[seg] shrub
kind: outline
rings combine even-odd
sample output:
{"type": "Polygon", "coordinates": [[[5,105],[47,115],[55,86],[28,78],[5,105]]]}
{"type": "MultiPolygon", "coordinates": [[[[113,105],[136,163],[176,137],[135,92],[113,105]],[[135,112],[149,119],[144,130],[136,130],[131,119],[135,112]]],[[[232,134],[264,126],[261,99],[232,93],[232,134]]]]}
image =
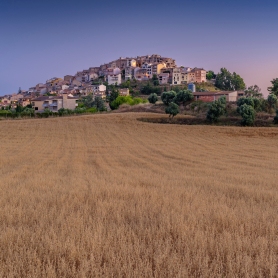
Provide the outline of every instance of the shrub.
{"type": "Polygon", "coordinates": [[[220,97],[220,98],[212,103],[209,107],[209,109],[206,116],[207,120],[211,122],[211,123],[216,122],[218,121],[219,117],[225,114],[226,110],[226,98],[224,97],[220,97]]]}
{"type": "Polygon", "coordinates": [[[66,111],[66,109],[64,108],[60,108],[58,111],[58,113],[60,117],[64,115],[66,111]]]}
{"type": "Polygon", "coordinates": [[[81,114],[86,112],[86,108],[82,107],[78,107],[73,111],[77,114],[81,114]]]}
{"type": "Polygon", "coordinates": [[[263,109],[262,110],[263,104],[263,99],[255,98],[253,98],[254,106],[255,111],[258,112],[262,111],[263,109]]]}
{"type": "Polygon", "coordinates": [[[143,87],[140,91],[141,91],[141,94],[149,95],[150,94],[155,93],[159,95],[160,95],[161,91],[162,90],[158,87],[150,85],[150,83],[147,84],[147,85],[143,87]]]}
{"type": "Polygon", "coordinates": [[[95,107],[92,107],[88,109],[87,108],[86,112],[91,113],[97,113],[98,111],[99,110],[95,107]]]}
{"type": "Polygon", "coordinates": [[[35,109],[30,108],[26,108],[21,112],[21,116],[22,116],[25,117],[23,116],[29,117],[27,116],[31,117],[34,117],[34,113],[35,115],[34,110],[35,109]]]}
{"type": "Polygon", "coordinates": [[[269,109],[270,113],[272,108],[276,108],[277,102],[277,96],[274,94],[269,94],[267,100],[269,107],[269,109]]]}
{"type": "Polygon", "coordinates": [[[172,101],[173,103],[173,101],[176,96],[176,92],[172,91],[168,91],[170,92],[163,92],[161,96],[161,98],[162,102],[166,105],[169,105],[172,101]]]}
{"type": "Polygon", "coordinates": [[[245,104],[244,104],[240,106],[239,111],[240,114],[242,118],[241,124],[244,126],[252,126],[254,124],[255,118],[255,111],[253,106],[245,104]]]}
{"type": "Polygon", "coordinates": [[[93,103],[93,107],[94,107],[99,111],[106,111],[106,107],[104,102],[102,98],[100,97],[96,97],[93,103]]]}
{"type": "Polygon", "coordinates": [[[158,97],[156,93],[154,93],[150,94],[150,96],[148,97],[148,101],[153,104],[155,104],[158,99],[158,97]]]}
{"type": "Polygon", "coordinates": [[[254,101],[252,97],[242,97],[238,99],[237,102],[237,106],[239,107],[245,104],[249,105],[253,107],[254,107],[254,101]]]}
{"type": "Polygon", "coordinates": [[[181,102],[184,106],[186,102],[189,101],[193,100],[194,97],[191,91],[189,90],[181,90],[183,91],[179,91],[174,99],[174,102],[179,105],[181,102]]]}
{"type": "Polygon", "coordinates": [[[125,104],[132,105],[141,104],[139,103],[143,103],[147,102],[141,98],[133,98],[130,96],[118,96],[115,100],[110,103],[110,106],[112,110],[118,109],[120,105],[125,104]]]}
{"type": "Polygon", "coordinates": [[[241,105],[246,104],[252,106],[254,108],[256,112],[267,111],[267,105],[268,107],[267,101],[262,98],[248,97],[242,97],[238,99],[237,103],[238,109],[237,107],[237,112],[240,113],[240,106],[243,106],[241,105]]]}
{"type": "Polygon", "coordinates": [[[12,113],[10,110],[0,110],[0,117],[10,117],[12,113]]]}
{"type": "Polygon", "coordinates": [[[179,107],[176,103],[172,102],[166,107],[165,112],[167,115],[168,113],[170,118],[172,115],[172,118],[178,114],[179,112],[179,107]]]}

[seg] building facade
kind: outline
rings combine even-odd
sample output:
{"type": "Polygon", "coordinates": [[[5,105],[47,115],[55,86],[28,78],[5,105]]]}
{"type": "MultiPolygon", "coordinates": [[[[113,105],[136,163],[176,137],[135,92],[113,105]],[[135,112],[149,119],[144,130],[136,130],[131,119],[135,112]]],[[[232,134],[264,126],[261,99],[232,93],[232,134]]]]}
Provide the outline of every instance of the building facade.
{"type": "Polygon", "coordinates": [[[46,109],[48,109],[52,111],[53,112],[58,112],[59,109],[63,108],[73,110],[79,105],[77,103],[78,97],[73,97],[69,96],[65,93],[61,96],[45,96],[36,98],[31,101],[33,109],[34,107],[35,112],[42,112],[46,109]]]}

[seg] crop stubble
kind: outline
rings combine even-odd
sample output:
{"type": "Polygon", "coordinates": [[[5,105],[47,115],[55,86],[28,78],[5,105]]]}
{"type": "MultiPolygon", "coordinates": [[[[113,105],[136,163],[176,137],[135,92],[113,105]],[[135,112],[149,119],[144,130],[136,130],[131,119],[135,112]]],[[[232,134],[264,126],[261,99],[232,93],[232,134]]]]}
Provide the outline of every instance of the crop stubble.
{"type": "MultiPolygon", "coordinates": [[[[278,152],[277,148],[278,130],[273,128],[250,128],[164,125],[145,123],[136,120],[139,114],[128,113],[0,122],[0,142],[1,146],[0,165],[0,233],[0,277],[276,277],[278,273],[278,219],[278,181],[277,174],[278,152]]],[[[141,113],[140,117],[158,117],[141,113]]]]}

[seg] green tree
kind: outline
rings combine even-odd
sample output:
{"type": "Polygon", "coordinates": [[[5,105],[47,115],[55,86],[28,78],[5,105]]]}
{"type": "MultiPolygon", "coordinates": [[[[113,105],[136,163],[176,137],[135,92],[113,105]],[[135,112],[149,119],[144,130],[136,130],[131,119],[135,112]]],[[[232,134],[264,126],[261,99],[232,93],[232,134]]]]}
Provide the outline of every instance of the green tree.
{"type": "Polygon", "coordinates": [[[244,96],[247,97],[258,98],[262,98],[261,88],[257,85],[252,85],[254,86],[249,86],[244,92],[244,96]]]}
{"type": "Polygon", "coordinates": [[[267,100],[269,108],[269,111],[270,113],[273,108],[276,108],[277,104],[277,97],[276,95],[272,93],[273,94],[269,94],[267,100]]]}
{"type": "Polygon", "coordinates": [[[238,112],[239,112],[240,105],[241,106],[245,104],[252,106],[254,109],[254,99],[251,97],[242,97],[237,100],[238,112]]]}
{"type": "Polygon", "coordinates": [[[206,116],[207,120],[211,122],[211,123],[216,122],[218,121],[220,116],[224,115],[226,112],[226,97],[222,97],[217,100],[211,103],[209,107],[209,109],[206,116]]]}
{"type": "Polygon", "coordinates": [[[232,80],[231,84],[232,84],[231,88],[232,92],[234,90],[244,90],[246,86],[244,81],[242,77],[234,72],[232,75],[232,80]]]}
{"type": "Polygon", "coordinates": [[[168,92],[163,92],[161,96],[161,98],[162,102],[166,105],[168,105],[173,101],[176,96],[176,92],[174,91],[170,91],[168,92]]]}
{"type": "Polygon", "coordinates": [[[153,84],[154,86],[158,86],[159,85],[159,81],[157,76],[155,73],[152,78],[153,84]]]}
{"type": "Polygon", "coordinates": [[[262,98],[252,97],[248,96],[250,97],[242,97],[237,100],[237,107],[238,105],[237,112],[239,113],[240,106],[244,104],[246,104],[251,106],[256,110],[254,111],[259,112],[265,110],[265,100],[262,98]]]}
{"type": "Polygon", "coordinates": [[[179,109],[178,105],[172,102],[166,107],[165,112],[167,115],[168,113],[170,118],[172,115],[172,118],[178,114],[179,113],[179,109]]]}
{"type": "Polygon", "coordinates": [[[158,97],[156,93],[152,93],[148,98],[148,101],[153,104],[155,104],[158,99],[158,97]]]}
{"type": "Polygon", "coordinates": [[[186,102],[193,100],[194,97],[192,92],[190,91],[192,90],[181,90],[183,91],[179,91],[174,99],[174,102],[179,105],[181,102],[184,106],[186,102]]]}
{"type": "Polygon", "coordinates": [[[253,99],[254,103],[254,108],[256,112],[259,112],[264,110],[264,104],[265,100],[262,98],[258,98],[254,97],[253,99]]]}
{"type": "Polygon", "coordinates": [[[226,96],[221,96],[218,100],[219,104],[223,106],[225,109],[227,101],[226,99],[226,96]]]}
{"type": "Polygon", "coordinates": [[[102,98],[100,97],[95,97],[95,99],[93,103],[93,108],[94,106],[97,110],[98,111],[106,111],[106,107],[104,102],[102,98]]]}
{"type": "Polygon", "coordinates": [[[109,105],[112,110],[116,109],[112,103],[116,100],[119,95],[119,90],[118,90],[113,86],[112,90],[109,96],[109,105]]]}
{"type": "Polygon", "coordinates": [[[216,76],[215,86],[220,89],[223,90],[228,91],[241,90],[245,89],[245,84],[243,79],[237,74],[235,72],[232,74],[225,68],[221,68],[219,73],[216,76]]]}
{"type": "Polygon", "coordinates": [[[67,114],[67,110],[64,108],[60,108],[58,111],[59,116],[64,116],[62,115],[67,114]]]}
{"type": "Polygon", "coordinates": [[[21,113],[23,111],[23,107],[21,105],[17,105],[16,108],[16,113],[21,113]]]}
{"type": "Polygon", "coordinates": [[[276,78],[271,81],[272,85],[271,87],[268,87],[268,90],[270,93],[275,95],[278,96],[278,78],[276,78]]]}
{"type": "Polygon", "coordinates": [[[216,78],[216,74],[213,72],[215,71],[209,70],[206,75],[206,79],[208,80],[215,79],[216,78]]]}
{"type": "Polygon", "coordinates": [[[93,95],[91,94],[88,95],[81,98],[80,102],[84,104],[83,105],[87,108],[93,107],[94,100],[93,99],[93,95]]]}
{"type": "Polygon", "coordinates": [[[147,85],[143,86],[144,87],[140,90],[142,94],[144,94],[148,95],[152,93],[155,93],[159,95],[160,93],[160,89],[161,88],[157,87],[152,86],[148,81],[147,85]]]}
{"type": "Polygon", "coordinates": [[[254,124],[255,118],[255,112],[254,108],[250,105],[247,105],[246,103],[240,106],[240,110],[239,112],[242,118],[241,123],[244,126],[252,126],[254,124]]]}

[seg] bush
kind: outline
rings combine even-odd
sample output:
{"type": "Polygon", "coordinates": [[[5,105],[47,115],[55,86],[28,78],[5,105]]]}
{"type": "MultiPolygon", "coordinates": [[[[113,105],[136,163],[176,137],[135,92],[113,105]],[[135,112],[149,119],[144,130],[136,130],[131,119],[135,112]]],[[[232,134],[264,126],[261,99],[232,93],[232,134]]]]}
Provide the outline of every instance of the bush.
{"type": "Polygon", "coordinates": [[[209,107],[209,109],[206,116],[207,120],[211,122],[211,123],[216,122],[218,121],[219,117],[225,114],[226,110],[226,98],[224,97],[220,97],[220,98],[212,103],[209,107]]]}
{"type": "Polygon", "coordinates": [[[193,100],[194,97],[191,91],[189,90],[181,90],[183,91],[179,91],[174,99],[174,102],[179,105],[181,102],[184,106],[186,102],[189,101],[193,100]]]}
{"type": "Polygon", "coordinates": [[[149,82],[147,85],[143,87],[140,91],[141,91],[141,94],[149,95],[150,94],[155,93],[159,95],[160,95],[161,91],[162,90],[158,87],[155,87],[151,85],[150,84],[149,82]]]}
{"type": "Polygon", "coordinates": [[[254,108],[256,112],[260,112],[263,111],[263,101],[264,101],[263,99],[253,98],[254,106],[254,108]]]}
{"type": "Polygon", "coordinates": [[[70,115],[74,114],[75,111],[73,110],[62,108],[58,110],[58,115],[61,116],[66,115],[70,115]]]}
{"type": "Polygon", "coordinates": [[[162,102],[166,105],[169,105],[172,101],[173,103],[173,101],[176,96],[176,92],[172,91],[168,91],[170,92],[163,92],[161,96],[161,98],[162,102]]]}
{"type": "Polygon", "coordinates": [[[243,106],[241,105],[246,104],[252,106],[254,108],[256,112],[267,111],[267,105],[268,107],[267,101],[262,98],[248,97],[242,97],[238,99],[237,103],[238,109],[237,107],[237,112],[240,113],[240,106],[243,106]]]}
{"type": "Polygon", "coordinates": [[[245,104],[249,105],[250,106],[254,107],[254,99],[251,97],[242,97],[238,99],[237,102],[237,106],[239,107],[245,104]]]}
{"type": "Polygon", "coordinates": [[[10,110],[0,110],[0,117],[10,117],[12,113],[10,110]]]}
{"type": "Polygon", "coordinates": [[[21,112],[21,116],[24,117],[24,116],[29,117],[34,117],[35,115],[34,109],[30,108],[26,108],[21,112]]]}
{"type": "Polygon", "coordinates": [[[146,103],[146,100],[144,100],[141,98],[133,98],[130,96],[118,96],[115,100],[110,103],[110,106],[112,110],[118,109],[120,105],[125,104],[132,105],[136,105],[142,103],[146,103]]]}
{"type": "Polygon", "coordinates": [[[78,107],[73,111],[77,114],[81,114],[86,112],[86,108],[82,107],[78,107]]]}
{"type": "Polygon", "coordinates": [[[64,108],[60,108],[58,111],[58,115],[61,116],[63,116],[65,113],[66,112],[64,108]]]}
{"type": "Polygon", "coordinates": [[[179,107],[176,103],[172,102],[166,107],[165,112],[167,115],[168,113],[170,118],[172,115],[172,118],[178,114],[179,112],[179,107]]]}
{"type": "Polygon", "coordinates": [[[148,98],[148,101],[153,104],[155,104],[158,99],[158,97],[156,93],[152,93],[148,98]]]}
{"type": "Polygon", "coordinates": [[[87,109],[86,112],[91,113],[97,113],[98,111],[99,110],[95,107],[94,107],[87,109]]]}
{"type": "Polygon", "coordinates": [[[277,96],[274,94],[269,94],[267,100],[269,107],[269,111],[270,113],[272,108],[276,108],[277,104],[277,96]]]}
{"type": "Polygon", "coordinates": [[[245,104],[244,104],[240,106],[239,111],[240,114],[242,118],[241,124],[244,126],[252,126],[254,124],[255,118],[255,111],[253,107],[253,106],[245,104]]]}
{"type": "Polygon", "coordinates": [[[106,107],[104,102],[102,98],[100,97],[95,97],[95,99],[93,103],[93,107],[94,107],[99,111],[106,111],[106,107]]]}

